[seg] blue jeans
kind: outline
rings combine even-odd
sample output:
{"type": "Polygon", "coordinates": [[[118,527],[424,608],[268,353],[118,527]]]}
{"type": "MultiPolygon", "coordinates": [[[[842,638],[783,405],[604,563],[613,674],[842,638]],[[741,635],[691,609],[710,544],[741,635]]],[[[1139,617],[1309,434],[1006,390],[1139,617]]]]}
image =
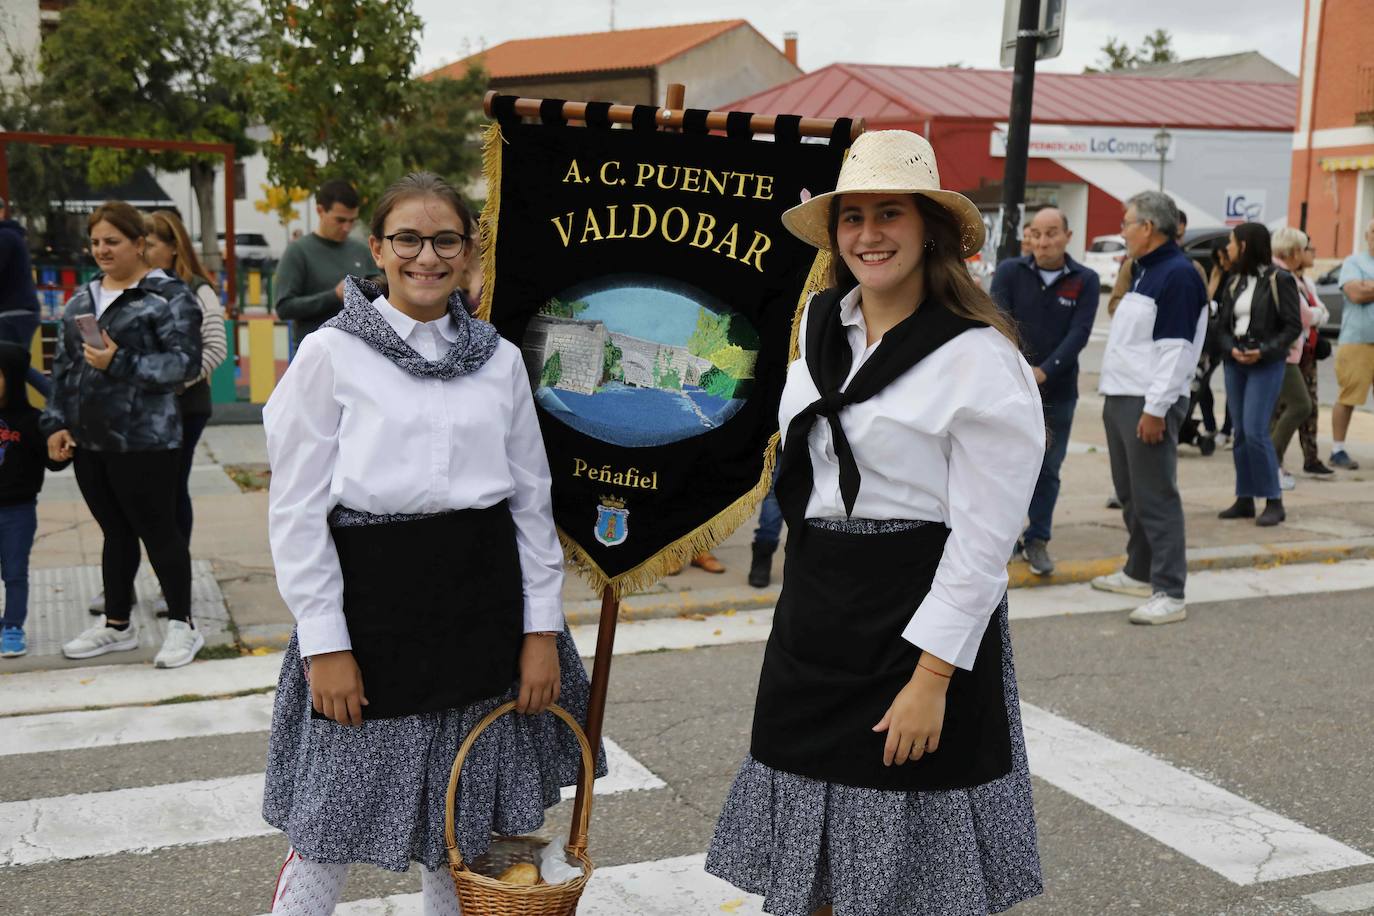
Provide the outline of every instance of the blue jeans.
{"type": "Polygon", "coordinates": [[[0,577],[3,581],[5,593],[3,615],[0,619],[0,627],[22,627],[27,617],[29,585],[29,560],[37,529],[36,502],[0,507],[0,577]]]}
{"type": "Polygon", "coordinates": [[[775,494],[775,487],[777,476],[777,469],[781,461],[774,469],[773,478],[773,483],[761,504],[758,524],[753,536],[753,542],[757,544],[764,544],[776,547],[780,540],[783,516],[775,494]]]}
{"type": "Polygon", "coordinates": [[[1046,450],[1028,512],[1029,524],[1023,535],[1023,541],[1050,541],[1053,515],[1060,489],[1060,469],[1066,456],[1076,403],[1074,399],[1055,403],[1047,402],[1043,404],[1047,436],[1046,450]]]}
{"type": "Polygon", "coordinates": [[[1229,410],[1234,424],[1234,446],[1233,457],[1236,474],[1235,492],[1238,497],[1277,499],[1281,496],[1278,474],[1278,461],[1269,431],[1284,377],[1285,361],[1281,358],[1268,362],[1247,366],[1228,360],[1225,364],[1225,385],[1229,410]]]}
{"type": "MultiPolygon", "coordinates": [[[[33,338],[40,322],[37,313],[30,314],[11,314],[0,317],[0,340],[16,343],[27,350],[31,347],[33,338]]],[[[30,365],[27,370],[27,382],[46,399],[51,396],[51,385],[48,377],[37,368],[30,365]]]]}

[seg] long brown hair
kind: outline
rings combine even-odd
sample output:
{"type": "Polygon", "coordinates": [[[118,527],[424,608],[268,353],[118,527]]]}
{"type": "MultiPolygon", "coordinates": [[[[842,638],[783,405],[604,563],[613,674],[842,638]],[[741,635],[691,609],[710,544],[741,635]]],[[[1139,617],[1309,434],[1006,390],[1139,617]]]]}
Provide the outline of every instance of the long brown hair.
{"type": "MultiPolygon", "coordinates": [[[[923,259],[926,294],[938,300],[954,314],[979,321],[999,331],[1019,350],[1021,340],[1015,323],[990,297],[971,276],[961,255],[961,229],[950,211],[923,195],[912,194],[915,206],[923,221],[927,247],[923,259]]],[[[831,285],[843,289],[851,289],[858,284],[839,252],[837,232],[842,197],[838,196],[831,200],[828,230],[832,255],[831,270],[831,285]]]]}
{"type": "Polygon", "coordinates": [[[159,210],[150,214],[145,220],[149,234],[156,236],[160,241],[173,247],[175,254],[173,267],[178,277],[190,286],[194,278],[200,278],[213,287],[217,285],[214,279],[200,261],[194,250],[188,233],[178,216],[173,211],[159,210]]]}

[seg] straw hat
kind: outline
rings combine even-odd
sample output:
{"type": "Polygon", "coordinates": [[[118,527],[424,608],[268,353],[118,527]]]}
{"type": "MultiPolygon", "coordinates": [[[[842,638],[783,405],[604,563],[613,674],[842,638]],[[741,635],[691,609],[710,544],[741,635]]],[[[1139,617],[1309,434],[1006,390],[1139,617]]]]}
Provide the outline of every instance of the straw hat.
{"type": "Polygon", "coordinates": [[[820,249],[830,249],[828,229],[831,207],[835,196],[848,193],[894,193],[923,195],[948,210],[961,230],[962,255],[967,258],[980,251],[984,242],[986,229],[978,209],[968,198],[956,192],[941,189],[934,151],[926,139],[912,132],[897,130],[865,132],[854,141],[842,166],[835,190],[815,196],[783,213],[782,220],[787,229],[802,240],[820,249]]]}

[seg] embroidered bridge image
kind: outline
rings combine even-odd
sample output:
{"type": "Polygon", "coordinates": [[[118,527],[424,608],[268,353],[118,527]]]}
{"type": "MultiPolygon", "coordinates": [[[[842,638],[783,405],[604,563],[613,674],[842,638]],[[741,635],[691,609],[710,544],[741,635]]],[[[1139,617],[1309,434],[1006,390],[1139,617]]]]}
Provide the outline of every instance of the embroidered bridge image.
{"type": "Polygon", "coordinates": [[[606,442],[626,446],[649,446],[679,441],[718,428],[735,414],[750,394],[759,345],[757,333],[740,314],[730,311],[695,288],[646,276],[625,276],[570,290],[548,301],[527,327],[521,347],[540,408],[572,428],[606,442]]]}

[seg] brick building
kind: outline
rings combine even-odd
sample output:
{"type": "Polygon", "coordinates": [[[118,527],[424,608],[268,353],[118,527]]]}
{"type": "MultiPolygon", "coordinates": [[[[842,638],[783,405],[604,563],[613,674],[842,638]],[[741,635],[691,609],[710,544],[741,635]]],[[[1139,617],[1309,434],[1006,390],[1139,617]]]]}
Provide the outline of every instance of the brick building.
{"type": "Polygon", "coordinates": [[[1306,0],[1298,121],[1293,141],[1289,219],[1296,226],[1305,223],[1320,258],[1342,258],[1356,251],[1362,244],[1362,229],[1374,215],[1374,5],[1368,0],[1306,0]]]}
{"type": "Polygon", "coordinates": [[[476,62],[488,71],[490,87],[503,93],[542,98],[609,101],[627,104],[663,104],[667,85],[679,82],[687,86],[687,105],[707,109],[792,79],[803,73],[796,63],[796,39],[789,36],[780,50],[743,19],[507,41],[426,74],[426,78],[463,75],[476,62]]]}

